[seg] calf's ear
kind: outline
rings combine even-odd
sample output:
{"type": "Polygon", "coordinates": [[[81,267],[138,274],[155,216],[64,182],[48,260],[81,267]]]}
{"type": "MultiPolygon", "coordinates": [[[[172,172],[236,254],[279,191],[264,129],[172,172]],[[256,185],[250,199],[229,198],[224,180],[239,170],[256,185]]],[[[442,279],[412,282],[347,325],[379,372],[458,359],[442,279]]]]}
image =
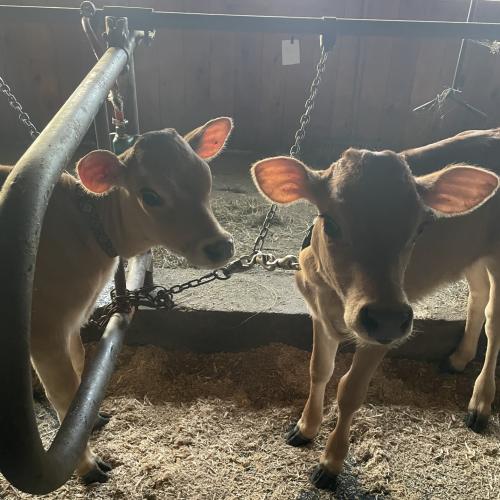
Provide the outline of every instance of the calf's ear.
{"type": "Polygon", "coordinates": [[[315,177],[315,173],[300,161],[290,157],[281,156],[266,159],[259,161],[252,166],[252,176],[255,184],[259,190],[266,198],[275,203],[282,204],[288,204],[303,198],[313,202],[313,192],[312,185],[315,177]]]}
{"type": "Polygon", "coordinates": [[[204,160],[209,161],[216,157],[223,149],[233,129],[233,120],[228,117],[219,117],[208,122],[204,125],[188,133],[184,138],[191,146],[196,153],[204,160]]]}
{"type": "Polygon", "coordinates": [[[79,160],[77,167],[77,173],[81,183],[86,190],[94,194],[104,194],[117,185],[123,173],[124,165],[116,155],[106,150],[97,150],[89,153],[79,160]]]}
{"type": "Polygon", "coordinates": [[[499,178],[495,173],[476,167],[464,165],[454,165],[428,175],[416,178],[417,188],[424,203],[429,207],[440,213],[450,216],[464,214],[477,208],[495,194],[499,186],[499,178]]]}

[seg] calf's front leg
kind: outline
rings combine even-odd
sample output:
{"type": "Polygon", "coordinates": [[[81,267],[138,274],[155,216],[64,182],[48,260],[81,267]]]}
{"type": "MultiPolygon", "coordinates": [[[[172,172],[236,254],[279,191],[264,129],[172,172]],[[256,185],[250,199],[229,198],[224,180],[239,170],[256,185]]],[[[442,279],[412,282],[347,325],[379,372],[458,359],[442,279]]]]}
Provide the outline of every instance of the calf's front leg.
{"type": "Polygon", "coordinates": [[[465,274],[469,288],[469,292],[466,324],[463,336],[457,348],[445,361],[442,365],[443,371],[453,372],[460,372],[464,370],[467,365],[476,355],[478,343],[481,332],[485,319],[485,309],[487,305],[490,293],[490,283],[487,270],[484,262],[480,261],[466,270],[465,274]]]}
{"type": "Polygon", "coordinates": [[[286,439],[287,443],[293,446],[299,446],[304,445],[312,441],[319,431],[323,417],[323,410],[325,390],[328,383],[333,373],[336,353],[339,343],[335,336],[335,333],[330,328],[317,318],[313,318],[313,348],[310,361],[310,385],[309,396],[300,419],[293,429],[287,434],[286,439]]]}
{"type": "Polygon", "coordinates": [[[371,345],[358,346],[354,355],[350,369],[339,381],[337,397],[338,405],[338,419],[334,430],[330,435],[324,452],[320,459],[320,463],[313,471],[310,479],[315,486],[322,489],[335,489],[337,477],[342,470],[344,462],[348,452],[349,444],[350,429],[354,414],[361,406],[366,397],[368,386],[376,369],[389,349],[385,346],[371,345]]]}
{"type": "MultiPolygon", "coordinates": [[[[80,384],[84,353],[78,331],[68,336],[64,330],[46,327],[42,329],[34,328],[31,341],[31,359],[37,373],[45,389],[47,397],[56,411],[60,422],[62,422],[77,391],[80,384]],[[50,331],[50,337],[45,333],[50,331]],[[77,339],[72,335],[79,335],[77,339]]],[[[107,481],[108,477],[107,472],[112,468],[96,456],[87,445],[83,455],[77,468],[77,472],[82,478],[83,482],[87,484],[107,481]]]]}
{"type": "Polygon", "coordinates": [[[496,391],[495,374],[500,346],[500,267],[498,260],[488,263],[488,272],[490,279],[490,296],[488,304],[486,308],[486,320],[485,329],[487,340],[487,346],[484,363],[481,371],[475,382],[473,393],[468,407],[467,426],[476,432],[481,432],[486,428],[491,411],[491,407],[494,400],[496,391]]]}

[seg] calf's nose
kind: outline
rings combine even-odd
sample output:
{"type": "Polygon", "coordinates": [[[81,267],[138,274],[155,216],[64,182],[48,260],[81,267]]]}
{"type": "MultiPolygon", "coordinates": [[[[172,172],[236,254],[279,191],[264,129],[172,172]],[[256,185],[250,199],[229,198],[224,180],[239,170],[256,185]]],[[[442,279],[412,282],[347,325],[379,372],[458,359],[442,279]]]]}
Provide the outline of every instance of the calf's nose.
{"type": "Polygon", "coordinates": [[[413,310],[409,305],[405,304],[389,307],[380,306],[376,304],[369,304],[362,307],[359,313],[359,323],[368,335],[379,343],[387,344],[410,333],[413,319],[413,310]]]}
{"type": "Polygon", "coordinates": [[[202,248],[205,254],[211,261],[215,263],[227,260],[233,256],[234,252],[234,244],[231,238],[222,238],[206,245],[202,248]]]}

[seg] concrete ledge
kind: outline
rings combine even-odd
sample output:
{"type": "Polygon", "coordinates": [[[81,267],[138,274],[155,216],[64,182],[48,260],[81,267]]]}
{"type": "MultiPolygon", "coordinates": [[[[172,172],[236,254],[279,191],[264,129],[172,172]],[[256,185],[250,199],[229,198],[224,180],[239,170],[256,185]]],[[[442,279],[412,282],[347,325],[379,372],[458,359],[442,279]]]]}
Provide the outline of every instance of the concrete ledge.
{"type": "MultiPolygon", "coordinates": [[[[187,291],[177,297],[178,308],[171,311],[159,311],[144,309],[138,312],[126,339],[129,345],[153,344],[171,350],[187,350],[197,352],[242,351],[274,342],[279,342],[310,350],[312,341],[312,327],[303,300],[295,286],[292,273],[256,270],[242,275],[238,275],[227,281],[220,281],[187,291]]],[[[454,349],[461,337],[464,326],[466,298],[466,284],[455,284],[437,292],[415,306],[415,335],[391,354],[396,357],[433,361],[441,359],[454,349]]],[[[199,270],[188,269],[156,270],[155,281],[166,286],[186,281],[202,274],[199,270]]],[[[100,333],[88,327],[84,332],[86,339],[96,339],[100,333]]],[[[105,292],[100,300],[101,305],[107,301],[110,292],[105,292]]],[[[345,345],[343,349],[350,350],[353,346],[345,345]]]]}

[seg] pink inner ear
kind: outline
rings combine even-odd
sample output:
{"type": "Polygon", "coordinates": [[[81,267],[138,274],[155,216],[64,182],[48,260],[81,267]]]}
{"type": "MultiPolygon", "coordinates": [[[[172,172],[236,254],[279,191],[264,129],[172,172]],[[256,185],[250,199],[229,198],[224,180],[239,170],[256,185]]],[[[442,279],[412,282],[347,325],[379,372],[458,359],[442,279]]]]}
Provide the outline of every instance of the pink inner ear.
{"type": "Polygon", "coordinates": [[[207,126],[202,132],[196,148],[196,152],[202,159],[209,159],[217,155],[223,147],[229,134],[230,134],[232,127],[231,121],[228,119],[221,119],[215,121],[207,126]]]}
{"type": "Polygon", "coordinates": [[[424,192],[423,199],[427,205],[440,212],[450,215],[464,213],[478,206],[491,196],[496,190],[498,186],[498,177],[493,173],[477,168],[476,167],[454,167],[439,173],[429,175],[437,177],[433,185],[424,192]]]}
{"type": "Polygon", "coordinates": [[[115,185],[119,175],[120,163],[119,159],[112,153],[105,151],[95,151],[88,154],[80,160],[77,166],[78,175],[82,184],[85,188],[93,193],[98,194],[104,193],[110,189],[115,185]]]}
{"type": "Polygon", "coordinates": [[[254,179],[261,191],[265,195],[274,202],[284,204],[293,202],[303,198],[310,198],[307,174],[304,166],[298,161],[285,157],[260,161],[253,168],[254,179]]]}

